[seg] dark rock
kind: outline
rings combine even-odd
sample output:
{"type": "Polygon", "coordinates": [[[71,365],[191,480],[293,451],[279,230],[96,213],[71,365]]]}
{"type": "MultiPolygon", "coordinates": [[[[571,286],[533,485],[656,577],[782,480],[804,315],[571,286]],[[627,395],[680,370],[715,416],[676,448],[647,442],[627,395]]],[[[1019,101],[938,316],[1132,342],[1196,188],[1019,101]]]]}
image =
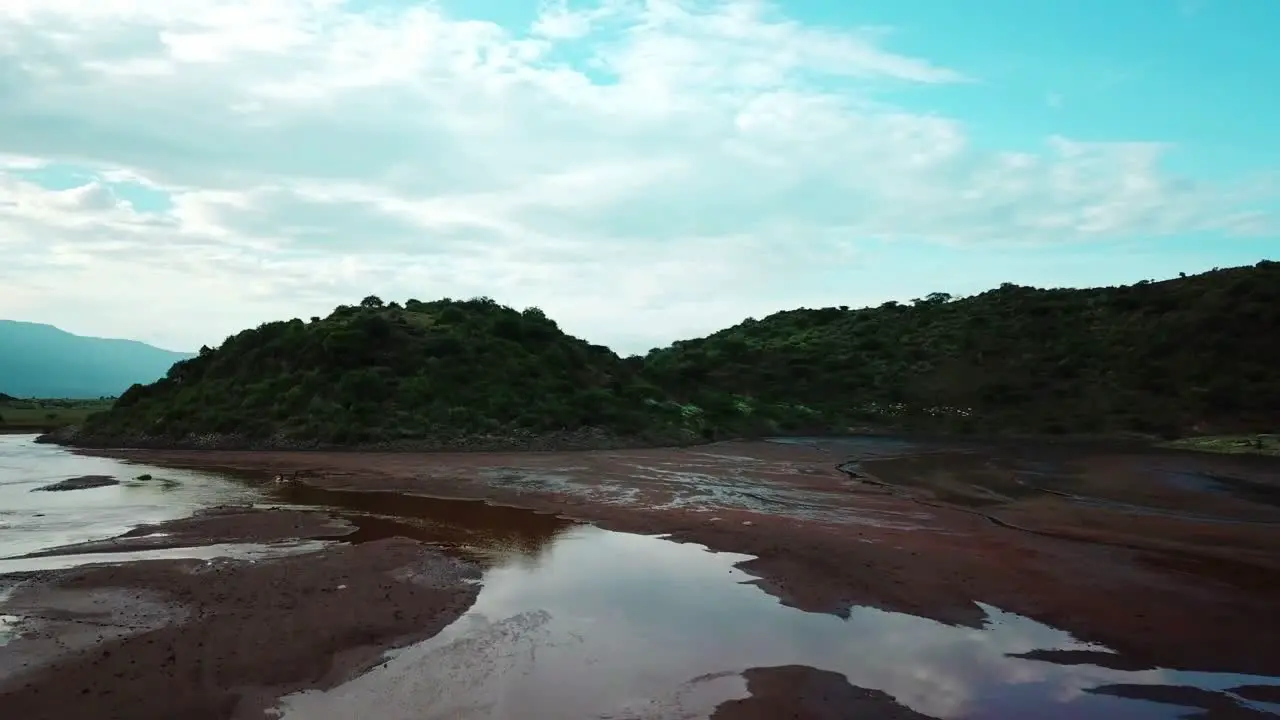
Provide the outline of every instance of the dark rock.
{"type": "Polygon", "coordinates": [[[37,488],[32,491],[64,491],[86,489],[116,485],[120,484],[118,480],[110,476],[98,475],[87,475],[71,478],[37,488]]]}
{"type": "Polygon", "coordinates": [[[1233,688],[1229,691],[1249,700],[1274,704],[1280,704],[1280,686],[1272,685],[1246,685],[1233,688]]]}
{"type": "Polygon", "coordinates": [[[35,443],[46,444],[68,445],[73,444],[79,433],[79,426],[65,426],[53,430],[39,436],[35,439],[35,443]]]}

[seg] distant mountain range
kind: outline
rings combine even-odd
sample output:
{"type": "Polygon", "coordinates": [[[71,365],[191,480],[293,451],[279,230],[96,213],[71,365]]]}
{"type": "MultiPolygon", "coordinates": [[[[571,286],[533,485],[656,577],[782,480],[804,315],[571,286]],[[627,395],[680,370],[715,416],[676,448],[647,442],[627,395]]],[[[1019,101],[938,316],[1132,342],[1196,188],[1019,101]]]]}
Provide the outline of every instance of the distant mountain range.
{"type": "Polygon", "coordinates": [[[135,383],[150,383],[164,376],[175,362],[193,357],[192,353],[182,353],[161,349],[138,341],[78,336],[50,325],[0,319],[0,393],[18,397],[61,398],[94,398],[119,395],[135,383]]]}

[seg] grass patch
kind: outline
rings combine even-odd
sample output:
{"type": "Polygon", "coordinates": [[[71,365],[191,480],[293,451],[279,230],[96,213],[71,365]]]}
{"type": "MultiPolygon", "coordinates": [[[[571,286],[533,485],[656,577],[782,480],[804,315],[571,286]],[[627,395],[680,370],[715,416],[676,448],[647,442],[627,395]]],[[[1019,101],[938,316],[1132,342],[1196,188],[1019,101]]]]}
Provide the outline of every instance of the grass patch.
{"type": "Polygon", "coordinates": [[[0,432],[43,431],[82,423],[90,414],[108,409],[115,399],[80,400],[76,399],[29,399],[7,398],[0,401],[0,432]]]}
{"type": "Polygon", "coordinates": [[[1162,447],[1226,454],[1255,454],[1280,456],[1280,434],[1256,434],[1252,435],[1218,436],[1207,436],[1188,438],[1161,443],[1162,447]]]}

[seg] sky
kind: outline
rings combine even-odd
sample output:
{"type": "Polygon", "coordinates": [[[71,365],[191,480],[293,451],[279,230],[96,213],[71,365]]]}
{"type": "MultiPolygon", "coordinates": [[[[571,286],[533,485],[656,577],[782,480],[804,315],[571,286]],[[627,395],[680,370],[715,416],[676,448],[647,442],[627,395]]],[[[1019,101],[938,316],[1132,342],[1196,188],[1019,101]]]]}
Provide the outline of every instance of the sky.
{"type": "Polygon", "coordinates": [[[1111,285],[1280,258],[1280,42],[1280,3],[1255,0],[1030,1],[1022,0],[596,0],[5,0],[0,5],[0,317],[50,323],[75,333],[135,339],[187,351],[266,321],[320,315],[374,293],[385,300],[490,297],[513,307],[539,306],[567,331],[627,355],[794,307],[863,306],[945,292],[963,296],[1008,282],[1045,287],[1111,285]]]}

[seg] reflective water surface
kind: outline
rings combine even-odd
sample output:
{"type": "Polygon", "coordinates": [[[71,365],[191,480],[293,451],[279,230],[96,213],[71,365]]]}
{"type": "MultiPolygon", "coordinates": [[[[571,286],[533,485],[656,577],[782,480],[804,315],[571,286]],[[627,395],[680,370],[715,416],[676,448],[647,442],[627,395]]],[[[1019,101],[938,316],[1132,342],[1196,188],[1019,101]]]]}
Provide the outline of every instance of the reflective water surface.
{"type": "MultiPolygon", "coordinates": [[[[1010,656],[1038,649],[1103,649],[1079,643],[1062,631],[989,607],[987,628],[956,628],[918,617],[865,608],[855,609],[848,620],[790,609],[746,582],[751,577],[731,566],[747,556],[709,552],[698,546],[579,527],[556,538],[539,556],[503,564],[488,573],[475,608],[438,637],[398,652],[379,668],[331,691],[299,693],[282,700],[285,718],[329,720],[368,717],[375,710],[379,718],[705,718],[720,701],[746,695],[740,672],[749,668],[799,664],[843,673],[852,685],[884,691],[909,708],[939,718],[1172,718],[1186,714],[1186,708],[1089,692],[1113,684],[1182,685],[1222,692],[1244,684],[1276,684],[1279,680],[1239,675],[1158,670],[1126,672],[1085,665],[1063,666],[1010,656]]],[[[1248,704],[1230,692],[1222,700],[1248,704]]]]}
{"type": "Polygon", "coordinates": [[[329,490],[298,484],[292,484],[273,489],[272,497],[285,507],[325,508],[355,526],[356,531],[342,539],[347,542],[360,543],[391,537],[407,537],[445,549],[492,561],[536,555],[556,537],[576,523],[553,516],[511,507],[493,505],[480,501],[444,499],[399,493],[329,490]]]}
{"type": "Polygon", "coordinates": [[[75,455],[59,447],[32,443],[34,436],[0,434],[0,573],[67,565],[67,560],[46,559],[44,564],[10,562],[4,559],[58,546],[113,537],[140,525],[187,517],[198,509],[215,505],[252,503],[264,498],[260,489],[213,473],[152,467],[103,458],[75,455]],[[121,480],[121,485],[60,492],[32,492],[38,487],[82,475],[105,475],[121,480]],[[141,475],[151,475],[150,480],[135,480],[141,475]]]}

